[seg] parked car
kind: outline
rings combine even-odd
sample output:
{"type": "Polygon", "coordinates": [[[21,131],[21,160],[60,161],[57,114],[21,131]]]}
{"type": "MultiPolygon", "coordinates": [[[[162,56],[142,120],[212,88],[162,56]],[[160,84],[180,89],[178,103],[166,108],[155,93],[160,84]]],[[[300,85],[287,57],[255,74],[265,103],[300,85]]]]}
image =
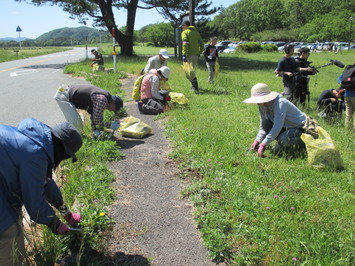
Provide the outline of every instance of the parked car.
{"type": "Polygon", "coordinates": [[[217,48],[219,52],[223,52],[227,47],[228,49],[228,45],[233,42],[231,41],[220,41],[222,42],[218,42],[216,45],[216,49],[217,48]]]}
{"type": "Polygon", "coordinates": [[[230,46],[224,50],[223,49],[223,53],[234,53],[236,51],[236,47],[234,46],[230,46]]]}

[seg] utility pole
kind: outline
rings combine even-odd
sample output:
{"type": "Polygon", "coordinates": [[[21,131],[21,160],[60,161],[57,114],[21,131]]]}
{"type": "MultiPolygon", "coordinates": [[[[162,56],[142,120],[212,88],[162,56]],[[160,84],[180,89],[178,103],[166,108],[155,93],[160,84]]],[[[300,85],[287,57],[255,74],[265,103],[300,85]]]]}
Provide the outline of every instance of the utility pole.
{"type": "Polygon", "coordinates": [[[195,26],[195,0],[190,0],[189,7],[189,20],[192,26],[195,26]]]}

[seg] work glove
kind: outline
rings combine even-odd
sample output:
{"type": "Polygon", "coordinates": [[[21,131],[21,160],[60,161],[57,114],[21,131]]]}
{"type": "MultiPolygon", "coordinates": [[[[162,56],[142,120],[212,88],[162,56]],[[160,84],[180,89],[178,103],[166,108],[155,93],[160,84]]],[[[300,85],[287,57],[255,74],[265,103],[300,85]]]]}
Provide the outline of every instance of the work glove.
{"type": "Polygon", "coordinates": [[[263,154],[266,147],[267,146],[263,143],[262,142],[259,146],[257,153],[258,153],[258,156],[262,158],[263,157],[265,156],[263,154]]]}
{"type": "Polygon", "coordinates": [[[97,129],[96,128],[93,132],[93,136],[95,139],[99,137],[100,135],[100,131],[97,129]]]}
{"type": "Polygon", "coordinates": [[[210,60],[212,60],[212,56],[210,56],[206,57],[210,60]]]}
{"type": "Polygon", "coordinates": [[[49,224],[48,225],[48,226],[54,234],[58,235],[59,234],[61,235],[66,233],[69,232],[69,227],[65,224],[60,221],[56,216],[53,221],[49,224]]]}
{"type": "Polygon", "coordinates": [[[61,222],[60,222],[56,230],[55,234],[57,234],[61,235],[65,234],[70,231],[68,226],[65,224],[61,222]]]}
{"type": "Polygon", "coordinates": [[[187,62],[187,57],[186,56],[182,56],[182,58],[183,62],[187,62]]]}
{"type": "Polygon", "coordinates": [[[115,121],[111,123],[110,129],[114,130],[114,131],[118,129],[120,126],[120,124],[116,121],[115,121]]]}
{"type": "Polygon", "coordinates": [[[70,225],[74,225],[80,222],[82,218],[80,214],[78,213],[74,213],[70,212],[66,214],[64,218],[65,218],[65,219],[68,223],[70,225]]]}
{"type": "Polygon", "coordinates": [[[251,149],[257,151],[259,147],[259,141],[255,140],[251,146],[251,149]]]}

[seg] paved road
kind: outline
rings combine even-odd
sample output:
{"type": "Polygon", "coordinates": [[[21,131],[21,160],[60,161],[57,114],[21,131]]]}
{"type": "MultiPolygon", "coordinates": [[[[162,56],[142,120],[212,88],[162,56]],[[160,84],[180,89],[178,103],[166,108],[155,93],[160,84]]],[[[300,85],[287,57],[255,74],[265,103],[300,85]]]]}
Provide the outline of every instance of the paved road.
{"type": "Polygon", "coordinates": [[[87,55],[91,57],[90,53],[84,48],[75,48],[68,51],[13,61],[0,63],[0,78],[1,82],[0,89],[0,124],[5,124],[15,126],[21,121],[26,118],[31,117],[35,118],[48,125],[52,126],[65,120],[53,97],[58,87],[62,84],[81,84],[86,82],[82,80],[73,78],[68,75],[63,74],[63,69],[66,64],[80,61],[86,58],[87,55]]]}

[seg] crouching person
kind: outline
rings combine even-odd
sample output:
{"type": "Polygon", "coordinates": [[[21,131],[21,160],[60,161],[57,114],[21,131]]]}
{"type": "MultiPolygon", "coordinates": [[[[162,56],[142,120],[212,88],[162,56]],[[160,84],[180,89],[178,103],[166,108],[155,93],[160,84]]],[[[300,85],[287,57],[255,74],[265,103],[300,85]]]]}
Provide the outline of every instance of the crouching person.
{"type": "Polygon", "coordinates": [[[271,92],[268,86],[263,83],[258,83],[251,88],[251,97],[243,101],[245,103],[253,103],[258,105],[260,118],[260,126],[259,131],[250,149],[257,151],[259,157],[263,157],[265,149],[273,140],[277,140],[277,143],[274,147],[274,153],[279,154],[284,153],[292,157],[306,154],[305,145],[300,137],[303,132],[303,127],[306,121],[306,115],[302,112],[292,103],[276,92],[271,92]]]}
{"type": "Polygon", "coordinates": [[[88,84],[84,85],[70,85],[66,88],[60,88],[57,92],[54,97],[63,113],[67,121],[74,125],[80,133],[83,129],[83,123],[81,118],[76,109],[87,111],[90,115],[92,128],[94,137],[98,137],[105,126],[114,130],[118,129],[119,125],[117,121],[105,124],[104,121],[104,110],[112,111],[116,113],[123,108],[123,100],[118,96],[112,95],[107,91],[95,86],[88,84]]]}
{"type": "Polygon", "coordinates": [[[319,115],[322,117],[329,117],[327,118],[336,117],[341,117],[343,109],[344,109],[344,95],[345,89],[331,89],[329,90],[324,90],[320,95],[317,101],[317,106],[319,111],[320,111],[319,115]]]}
{"type": "Polygon", "coordinates": [[[164,112],[164,107],[169,100],[170,102],[169,92],[160,90],[161,85],[163,81],[167,81],[169,77],[170,73],[170,69],[165,66],[158,69],[153,69],[143,78],[140,90],[140,102],[138,102],[138,107],[140,112],[144,114],[158,114],[164,112]]]}
{"type": "Polygon", "coordinates": [[[82,145],[82,139],[80,133],[70,124],[66,122],[52,128],[32,118],[21,122],[17,128],[5,125],[0,125],[0,231],[0,265],[22,265],[25,251],[21,209],[23,204],[33,222],[47,225],[54,234],[66,234],[70,229],[56,215],[51,205],[60,210],[68,224],[73,225],[81,221],[81,216],[68,210],[64,204],[60,190],[52,179],[52,170],[58,167],[59,163],[63,160],[70,158],[74,161],[78,160],[75,155],[82,145]]]}

